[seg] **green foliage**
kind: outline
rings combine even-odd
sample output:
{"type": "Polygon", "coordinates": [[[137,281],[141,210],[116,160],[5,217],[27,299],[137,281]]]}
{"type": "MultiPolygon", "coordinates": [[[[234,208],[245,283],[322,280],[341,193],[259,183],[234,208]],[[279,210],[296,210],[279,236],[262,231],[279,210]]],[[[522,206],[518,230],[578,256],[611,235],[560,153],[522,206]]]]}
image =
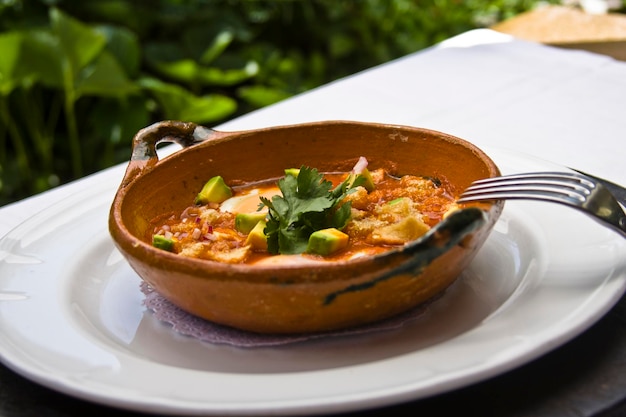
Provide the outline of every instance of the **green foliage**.
{"type": "Polygon", "coordinates": [[[0,205],[37,193],[128,159],[132,136],[141,128],[157,120],[176,119],[212,125],[359,71],[421,49],[464,31],[485,26],[531,8],[540,1],[521,0],[471,1],[451,0],[312,0],[308,1],[224,0],[13,0],[0,3],[0,205]]]}

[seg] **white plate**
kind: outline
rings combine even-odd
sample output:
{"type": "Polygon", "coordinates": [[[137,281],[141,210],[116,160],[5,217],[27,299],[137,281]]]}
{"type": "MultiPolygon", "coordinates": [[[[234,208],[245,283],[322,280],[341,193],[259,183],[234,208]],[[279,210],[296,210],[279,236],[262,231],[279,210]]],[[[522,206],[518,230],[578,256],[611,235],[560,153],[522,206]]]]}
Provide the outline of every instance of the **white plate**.
{"type": "MultiPolygon", "coordinates": [[[[566,342],[593,324],[621,297],[626,285],[626,240],[574,210],[562,206],[532,202],[508,202],[495,230],[466,273],[422,316],[402,329],[351,337],[326,339],[279,347],[249,349],[203,343],[177,334],[143,308],[138,278],[114,247],[107,231],[108,210],[117,184],[101,184],[37,215],[11,232],[0,243],[0,358],[8,366],[29,379],[56,390],[91,401],[139,411],[189,415],[224,414],[256,415],[337,412],[363,409],[422,398],[471,384],[519,366],[566,342]]],[[[552,164],[493,148],[489,152],[505,173],[560,168],[552,164]]]]}

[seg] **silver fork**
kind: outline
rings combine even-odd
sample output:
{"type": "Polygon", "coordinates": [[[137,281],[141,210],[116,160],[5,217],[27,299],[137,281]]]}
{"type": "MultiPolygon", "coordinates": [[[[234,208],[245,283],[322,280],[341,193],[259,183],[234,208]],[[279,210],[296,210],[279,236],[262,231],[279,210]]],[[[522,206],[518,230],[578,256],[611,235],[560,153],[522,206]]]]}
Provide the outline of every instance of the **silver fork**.
{"type": "Polygon", "coordinates": [[[626,215],[623,209],[610,191],[604,186],[594,179],[581,174],[570,172],[535,172],[502,176],[475,181],[460,196],[458,203],[500,199],[525,199],[547,201],[562,204],[579,210],[626,237],[626,215]]]}

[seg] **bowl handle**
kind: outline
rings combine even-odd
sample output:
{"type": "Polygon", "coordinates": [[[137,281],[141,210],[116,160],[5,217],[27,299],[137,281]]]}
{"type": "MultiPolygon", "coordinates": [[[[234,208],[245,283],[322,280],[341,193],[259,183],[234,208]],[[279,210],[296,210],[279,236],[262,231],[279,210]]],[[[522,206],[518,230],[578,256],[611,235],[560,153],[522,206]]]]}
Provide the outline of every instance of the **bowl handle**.
{"type": "Polygon", "coordinates": [[[124,187],[132,181],[145,170],[153,167],[159,161],[156,149],[158,144],[168,142],[173,142],[178,144],[185,148],[195,145],[221,133],[191,122],[173,121],[162,121],[153,124],[139,131],[135,136],[133,140],[131,157],[122,182],[122,187],[124,187]]]}

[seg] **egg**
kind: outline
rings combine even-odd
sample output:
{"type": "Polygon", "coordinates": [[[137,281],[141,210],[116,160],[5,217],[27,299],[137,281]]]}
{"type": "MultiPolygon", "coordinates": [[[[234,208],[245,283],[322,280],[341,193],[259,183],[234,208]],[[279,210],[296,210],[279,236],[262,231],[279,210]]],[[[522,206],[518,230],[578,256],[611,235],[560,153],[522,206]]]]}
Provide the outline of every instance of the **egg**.
{"type": "MultiPolygon", "coordinates": [[[[282,194],[277,186],[266,186],[261,188],[253,188],[242,194],[238,193],[234,196],[221,203],[219,210],[223,212],[240,213],[251,213],[259,211],[258,209],[261,202],[260,198],[263,197],[267,198],[271,200],[273,196],[282,194]]],[[[262,212],[267,212],[267,207],[263,207],[262,212]]]]}

